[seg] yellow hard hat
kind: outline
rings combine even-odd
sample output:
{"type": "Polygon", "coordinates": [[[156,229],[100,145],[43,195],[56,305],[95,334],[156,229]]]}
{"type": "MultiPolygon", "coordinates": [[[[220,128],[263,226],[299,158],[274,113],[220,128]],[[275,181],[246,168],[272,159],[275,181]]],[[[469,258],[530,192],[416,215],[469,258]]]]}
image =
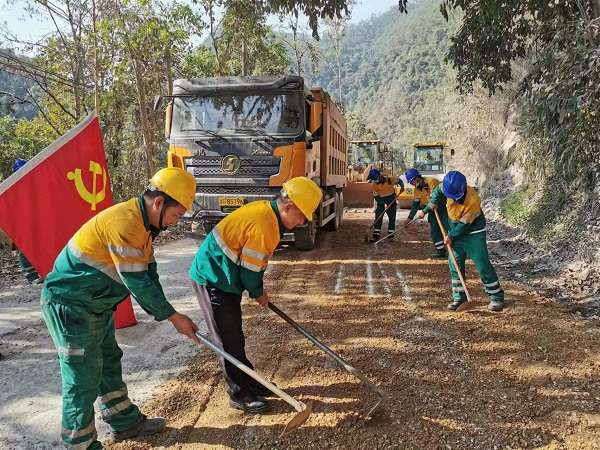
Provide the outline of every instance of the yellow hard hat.
{"type": "Polygon", "coordinates": [[[312,220],[313,214],[322,198],[322,191],[315,182],[306,177],[297,177],[283,183],[283,189],[292,202],[299,208],[309,221],[312,220]]]}
{"type": "Polygon", "coordinates": [[[196,181],[194,177],[186,171],[179,168],[171,167],[162,169],[155,173],[153,177],[148,181],[158,190],[168,195],[182,205],[189,211],[193,210],[193,202],[196,192],[196,181]]]}

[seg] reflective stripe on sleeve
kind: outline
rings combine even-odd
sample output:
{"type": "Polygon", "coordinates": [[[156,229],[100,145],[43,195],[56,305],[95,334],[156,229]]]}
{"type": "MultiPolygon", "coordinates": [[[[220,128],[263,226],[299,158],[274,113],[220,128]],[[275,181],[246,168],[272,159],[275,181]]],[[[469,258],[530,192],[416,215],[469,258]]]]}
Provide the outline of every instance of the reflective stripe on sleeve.
{"type": "Polygon", "coordinates": [[[244,260],[241,261],[241,266],[255,272],[261,272],[265,270],[267,266],[268,265],[260,266],[256,265],[244,260]]]}
{"type": "Polygon", "coordinates": [[[267,261],[269,257],[269,255],[244,247],[242,250],[242,255],[247,255],[251,257],[260,261],[267,261]]]}
{"type": "Polygon", "coordinates": [[[486,231],[486,227],[482,228],[484,229],[474,231],[467,234],[475,234],[480,233],[486,231]]]}
{"type": "Polygon", "coordinates": [[[127,263],[122,263],[116,264],[116,268],[119,273],[136,272],[142,272],[148,270],[148,263],[144,262],[131,262],[127,263]]]}
{"type": "Polygon", "coordinates": [[[89,266],[94,268],[100,271],[112,279],[120,284],[124,284],[118,274],[117,270],[92,258],[83,252],[78,248],[74,242],[72,237],[68,244],[68,247],[72,254],[81,261],[89,266]]]}
{"type": "Polygon", "coordinates": [[[144,258],[145,255],[143,250],[130,247],[126,247],[114,245],[108,245],[106,246],[110,253],[121,256],[128,257],[140,258],[144,258]]]}
{"type": "Polygon", "coordinates": [[[220,233],[217,226],[212,231],[215,240],[225,255],[235,264],[240,265],[240,257],[232,250],[228,247],[220,233]]]}

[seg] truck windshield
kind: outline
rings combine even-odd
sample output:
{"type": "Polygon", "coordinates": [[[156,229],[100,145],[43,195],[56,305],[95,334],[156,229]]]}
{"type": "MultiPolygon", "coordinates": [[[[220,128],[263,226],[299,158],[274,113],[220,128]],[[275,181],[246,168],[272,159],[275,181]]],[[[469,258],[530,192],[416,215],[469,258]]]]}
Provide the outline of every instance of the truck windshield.
{"type": "Polygon", "coordinates": [[[443,172],[443,149],[440,147],[414,147],[414,165],[418,170],[422,171],[443,172]]]}
{"type": "Polygon", "coordinates": [[[197,135],[204,133],[217,133],[221,135],[228,135],[246,131],[255,131],[271,134],[298,135],[304,128],[303,118],[304,114],[302,97],[300,92],[289,92],[283,93],[270,92],[266,93],[222,93],[209,96],[197,97],[174,97],[171,134],[175,136],[197,135]]]}
{"type": "Polygon", "coordinates": [[[379,148],[379,143],[375,142],[361,142],[359,143],[353,142],[350,149],[349,162],[356,164],[364,164],[365,166],[373,163],[377,163],[380,159],[379,148]]]}

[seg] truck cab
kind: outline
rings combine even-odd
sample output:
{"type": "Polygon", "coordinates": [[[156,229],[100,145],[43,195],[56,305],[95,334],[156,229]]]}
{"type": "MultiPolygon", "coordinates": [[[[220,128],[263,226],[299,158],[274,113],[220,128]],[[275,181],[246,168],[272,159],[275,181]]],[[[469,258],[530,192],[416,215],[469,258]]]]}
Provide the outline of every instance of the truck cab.
{"type": "Polygon", "coordinates": [[[336,228],[341,220],[336,192],[340,194],[346,182],[345,119],[323,90],[306,88],[302,77],[289,75],[256,77],[223,77],[175,80],[166,113],[166,137],[169,144],[167,166],[183,168],[196,178],[197,188],[193,214],[186,219],[201,225],[206,234],[225,216],[248,202],[274,199],[280,192],[284,182],[299,175],[309,177],[321,187],[324,193],[324,204],[318,210],[313,224],[295,229],[287,238],[296,241],[298,247],[312,248],[316,231],[333,220],[336,228]]]}

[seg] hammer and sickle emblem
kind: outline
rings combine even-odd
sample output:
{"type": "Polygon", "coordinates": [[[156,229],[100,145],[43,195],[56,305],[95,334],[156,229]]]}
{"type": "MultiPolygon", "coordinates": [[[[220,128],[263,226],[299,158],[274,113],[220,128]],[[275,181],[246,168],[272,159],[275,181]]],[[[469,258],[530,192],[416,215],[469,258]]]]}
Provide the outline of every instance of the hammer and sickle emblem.
{"type": "Polygon", "coordinates": [[[91,193],[88,191],[82,179],[81,173],[81,169],[77,168],[74,172],[68,172],[67,177],[70,180],[74,180],[78,194],[87,202],[91,204],[91,210],[96,211],[96,205],[104,200],[106,194],[107,174],[101,165],[93,161],[90,161],[89,171],[92,172],[93,180],[91,193]],[[103,175],[103,188],[97,193],[97,179],[96,175],[103,175]]]}
{"type": "Polygon", "coordinates": [[[223,157],[221,161],[221,168],[222,172],[228,175],[235,175],[240,171],[241,167],[241,161],[239,157],[235,155],[230,154],[223,157]]]}

